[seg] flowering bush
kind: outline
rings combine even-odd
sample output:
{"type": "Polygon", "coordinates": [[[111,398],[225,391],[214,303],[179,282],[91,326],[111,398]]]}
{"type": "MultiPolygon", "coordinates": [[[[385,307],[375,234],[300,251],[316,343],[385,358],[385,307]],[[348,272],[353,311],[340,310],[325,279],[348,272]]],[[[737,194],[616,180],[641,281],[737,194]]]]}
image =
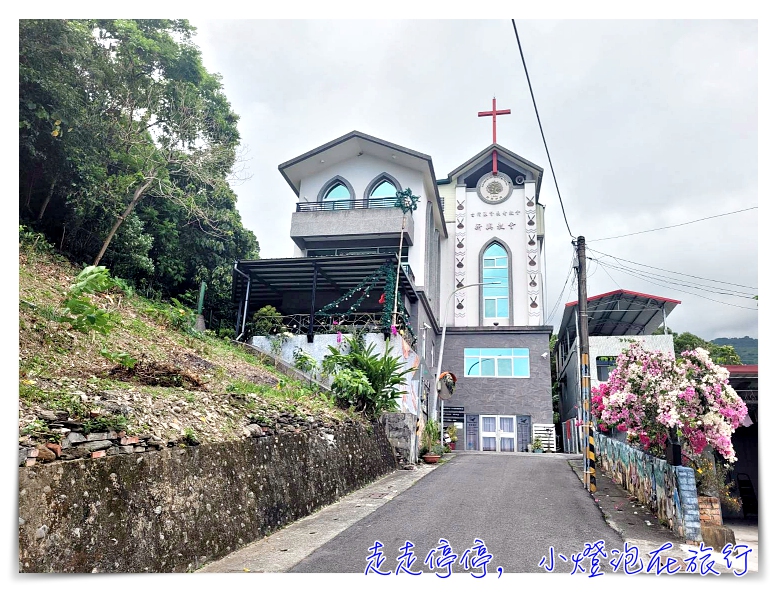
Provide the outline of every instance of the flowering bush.
{"type": "Polygon", "coordinates": [[[636,342],[618,357],[616,368],[611,372],[608,382],[592,389],[592,414],[602,431],[615,430],[626,432],[628,441],[657,456],[663,456],[667,439],[671,433],[682,437],[685,456],[696,463],[707,445],[729,462],[737,461],[730,436],[747,414],[746,405],[728,383],[728,371],[712,362],[707,351],[701,348],[683,352],[678,360],[672,354],[645,351],[640,343],[636,342]]]}

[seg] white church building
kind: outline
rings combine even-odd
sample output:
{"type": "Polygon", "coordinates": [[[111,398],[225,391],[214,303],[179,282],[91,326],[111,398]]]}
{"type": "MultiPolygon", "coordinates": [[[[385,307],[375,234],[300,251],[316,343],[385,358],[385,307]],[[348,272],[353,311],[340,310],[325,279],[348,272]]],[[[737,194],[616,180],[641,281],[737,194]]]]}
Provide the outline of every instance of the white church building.
{"type": "MultiPolygon", "coordinates": [[[[295,247],[293,258],[236,261],[233,277],[233,298],[238,308],[237,332],[242,338],[251,337],[246,329],[254,312],[271,304],[283,315],[284,330],[295,334],[283,344],[283,356],[290,361],[294,348],[301,347],[320,359],[347,332],[361,329],[376,343],[389,339],[394,352],[417,370],[408,380],[400,407],[418,429],[428,417],[439,419],[440,407],[433,377],[442,354],[441,368],[458,378],[453,396],[445,402],[444,424],[458,427],[458,450],[506,452],[526,451],[535,434],[552,434],[552,412],[549,343],[552,327],[544,324],[544,209],[539,200],[543,169],[494,142],[455,168],[444,178],[437,179],[431,156],[355,130],[278,165],[291,190],[288,198],[297,200],[289,231],[295,247]],[[406,213],[397,205],[398,191],[417,196],[417,208],[406,213]],[[440,350],[445,325],[444,352],[440,350]]],[[[253,345],[268,350],[269,337],[252,336],[253,345]]],[[[548,447],[555,449],[555,439],[548,437],[548,447]]]]}

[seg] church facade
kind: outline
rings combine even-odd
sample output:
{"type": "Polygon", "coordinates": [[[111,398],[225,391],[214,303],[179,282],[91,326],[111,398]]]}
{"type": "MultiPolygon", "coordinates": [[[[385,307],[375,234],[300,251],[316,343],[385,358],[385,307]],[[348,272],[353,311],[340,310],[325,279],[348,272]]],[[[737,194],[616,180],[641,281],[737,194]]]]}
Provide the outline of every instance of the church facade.
{"type": "MultiPolygon", "coordinates": [[[[438,364],[457,378],[453,396],[445,402],[444,424],[458,427],[458,450],[506,452],[526,451],[534,435],[552,433],[552,412],[549,343],[552,327],[544,325],[544,210],[538,201],[543,169],[494,142],[440,179],[436,177],[431,156],[355,130],[278,165],[297,201],[289,232],[294,244],[294,258],[235,262],[233,295],[239,309],[238,332],[245,333],[246,320],[263,305],[274,305],[286,319],[298,319],[299,344],[314,354],[347,326],[361,324],[374,333],[383,332],[393,343],[400,339],[405,358],[411,348],[416,372],[408,383],[409,399],[403,399],[402,411],[416,415],[421,424],[428,418],[441,418],[435,378],[438,364]],[[414,208],[405,212],[396,206],[398,191],[418,198],[414,208]],[[395,309],[388,311],[386,302],[397,294],[395,309]]],[[[547,446],[555,450],[555,439],[548,438],[547,446]]]]}

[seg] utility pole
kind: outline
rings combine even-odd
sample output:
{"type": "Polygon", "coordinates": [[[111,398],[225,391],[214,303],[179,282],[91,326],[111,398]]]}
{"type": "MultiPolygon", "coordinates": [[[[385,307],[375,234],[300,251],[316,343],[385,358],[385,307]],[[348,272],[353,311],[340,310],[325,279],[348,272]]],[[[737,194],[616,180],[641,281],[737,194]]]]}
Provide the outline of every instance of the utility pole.
{"type": "Polygon", "coordinates": [[[587,305],[587,287],[585,241],[584,236],[579,236],[576,241],[578,264],[578,305],[579,333],[578,337],[580,350],[581,369],[581,395],[583,403],[583,409],[585,444],[583,449],[585,472],[585,485],[589,492],[596,493],[596,473],[593,425],[591,414],[591,401],[588,324],[587,305]]]}

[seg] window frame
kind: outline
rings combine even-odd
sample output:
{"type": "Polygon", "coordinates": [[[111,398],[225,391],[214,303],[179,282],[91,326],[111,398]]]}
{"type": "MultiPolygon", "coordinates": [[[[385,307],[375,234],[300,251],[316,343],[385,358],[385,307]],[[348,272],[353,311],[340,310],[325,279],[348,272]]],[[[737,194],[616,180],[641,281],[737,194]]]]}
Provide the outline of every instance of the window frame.
{"type": "Polygon", "coordinates": [[[351,209],[353,206],[356,198],[353,187],[347,179],[339,175],[336,175],[323,184],[318,194],[317,199],[318,203],[331,203],[341,201],[346,201],[350,202],[347,208],[337,208],[340,209],[351,209]],[[336,199],[326,200],[327,195],[338,185],[341,185],[345,187],[349,194],[349,199],[336,199]]]}
{"type": "Polygon", "coordinates": [[[494,245],[498,246],[504,251],[506,259],[506,263],[505,267],[488,266],[488,269],[506,269],[506,280],[507,296],[486,296],[486,290],[493,287],[482,285],[479,288],[479,298],[480,324],[484,326],[495,322],[509,326],[513,324],[513,307],[512,272],[512,255],[508,246],[500,240],[496,239],[492,239],[483,246],[479,256],[479,275],[481,283],[485,283],[490,279],[485,277],[485,272],[486,268],[485,263],[486,259],[499,259],[503,257],[486,256],[486,252],[494,245]],[[494,301],[494,312],[498,314],[499,301],[506,302],[507,308],[507,316],[486,316],[486,300],[494,301]]]}
{"type": "Polygon", "coordinates": [[[530,361],[531,353],[529,347],[491,348],[486,347],[482,348],[464,348],[464,377],[471,378],[508,378],[524,379],[531,378],[531,366],[530,361]],[[484,375],[480,374],[480,367],[482,369],[484,360],[493,360],[493,375],[484,375]],[[500,374],[500,360],[509,360],[510,374],[500,374]],[[516,361],[525,360],[525,374],[516,374],[516,361]],[[479,360],[474,364],[479,364],[478,374],[472,374],[470,373],[474,365],[471,365],[472,360],[479,360]],[[510,355],[503,353],[494,353],[500,351],[504,352],[506,350],[510,350],[510,355]]]}

